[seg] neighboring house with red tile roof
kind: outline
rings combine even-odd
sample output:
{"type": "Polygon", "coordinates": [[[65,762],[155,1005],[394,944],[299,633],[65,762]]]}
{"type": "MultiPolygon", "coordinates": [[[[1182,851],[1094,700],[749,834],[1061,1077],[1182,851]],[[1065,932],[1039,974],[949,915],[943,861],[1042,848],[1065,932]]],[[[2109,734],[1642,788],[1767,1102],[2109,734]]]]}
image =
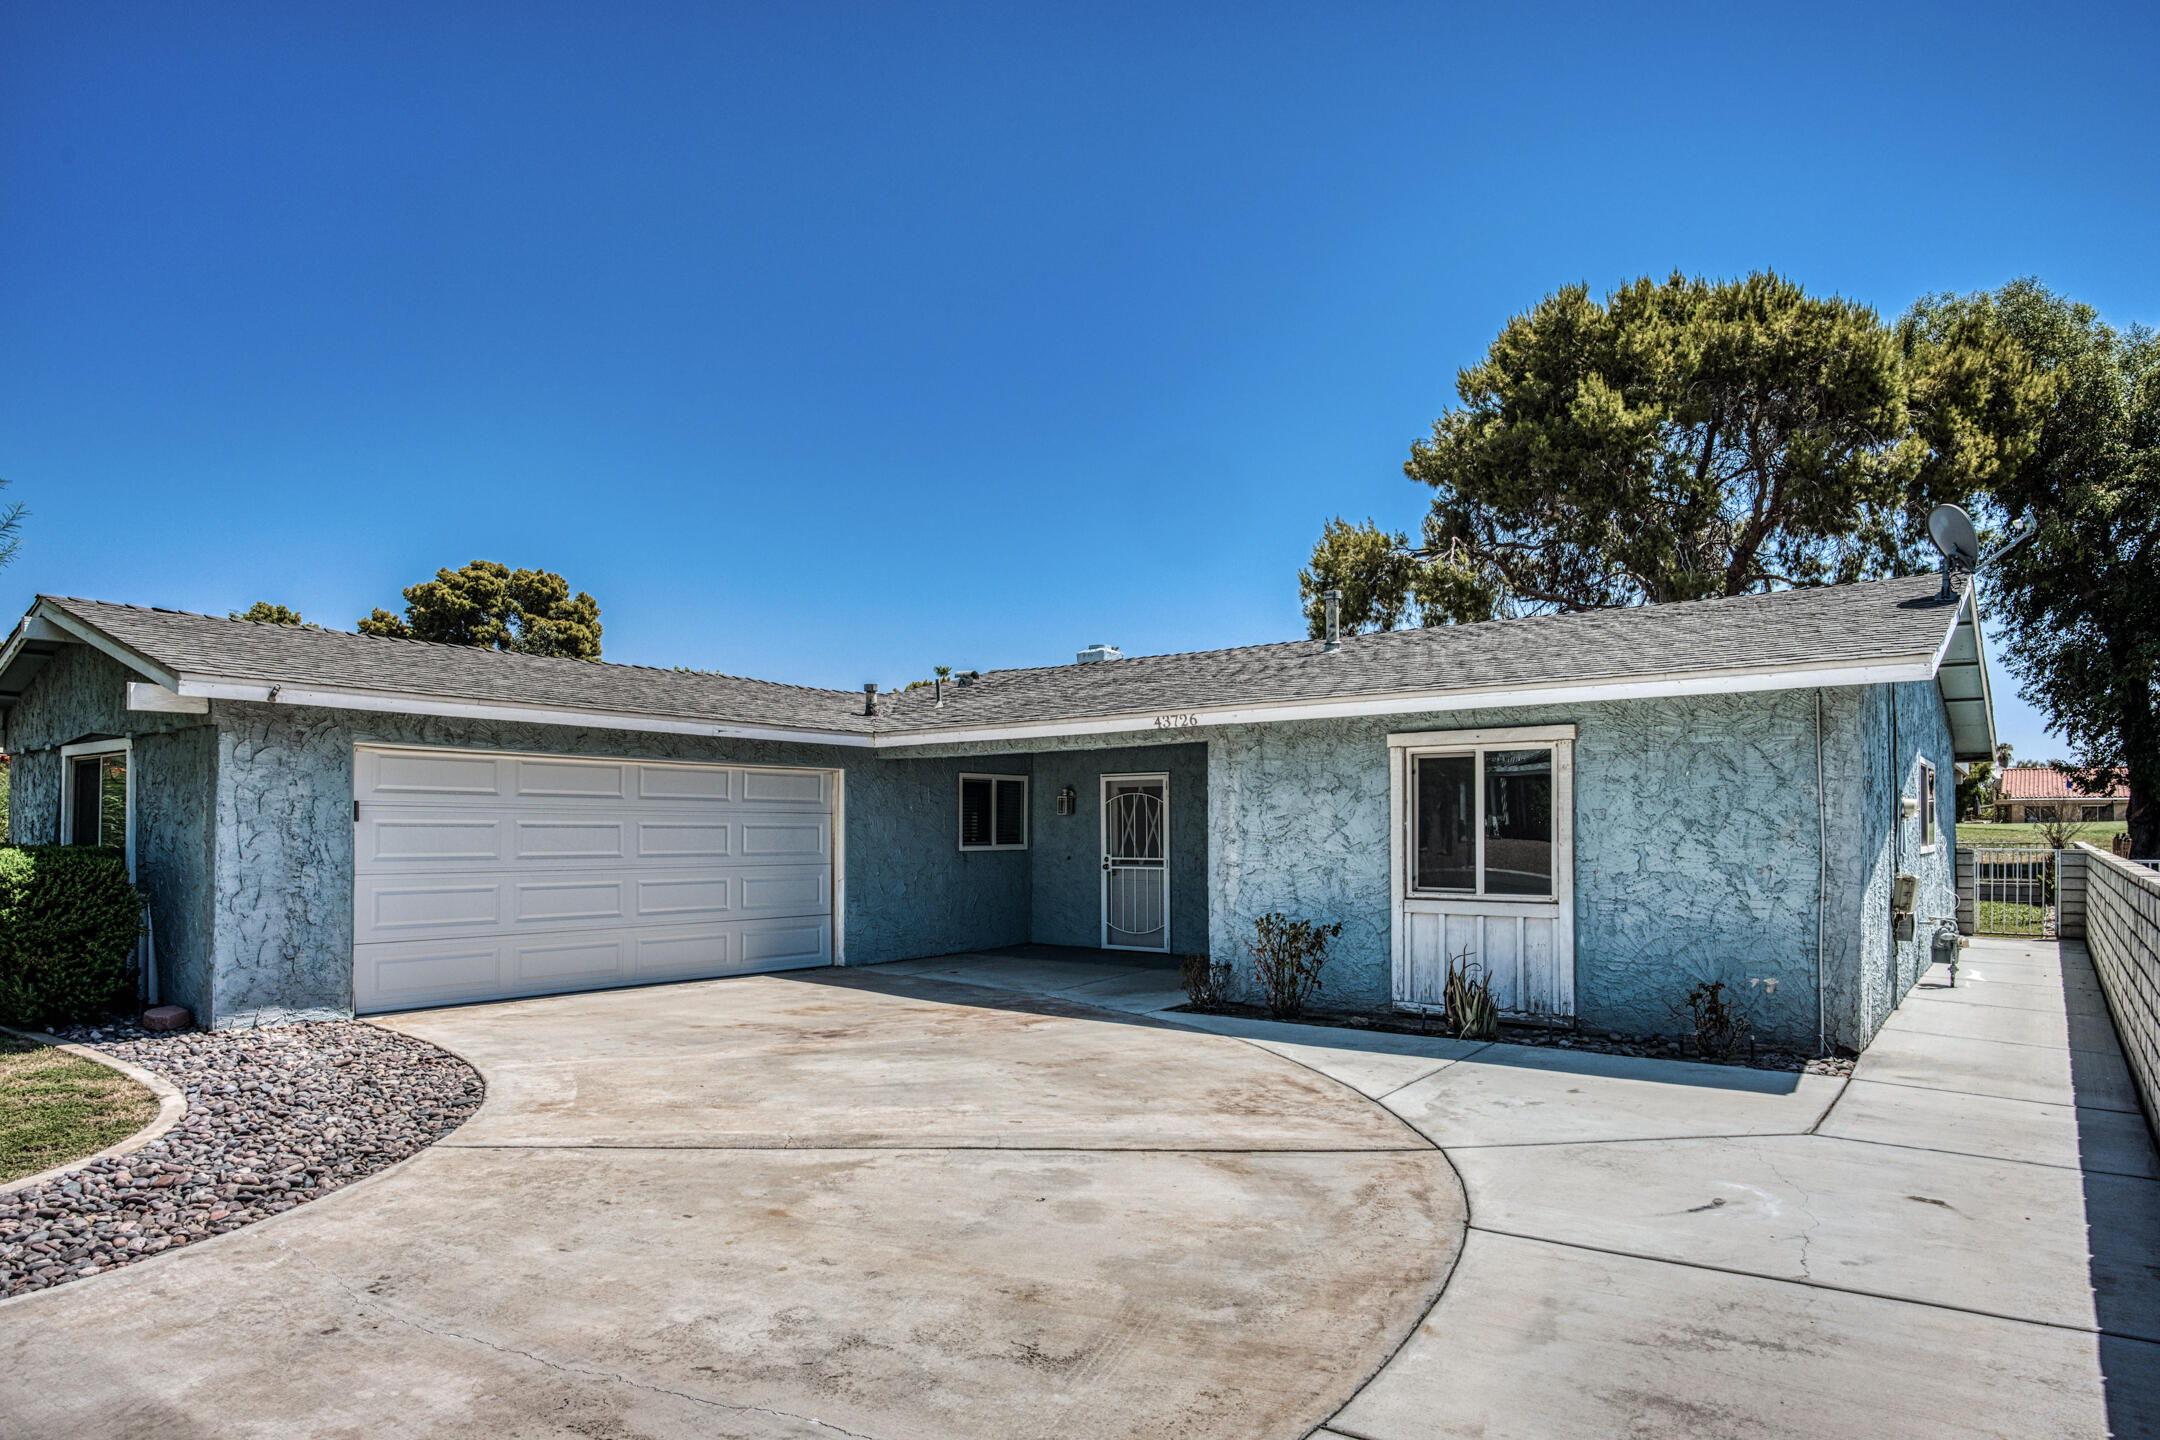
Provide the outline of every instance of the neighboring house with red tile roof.
{"type": "Polygon", "coordinates": [[[2096,822],[2126,820],[2129,795],[2126,785],[2118,784],[2103,793],[2087,795],[2077,790],[2063,773],[2046,765],[2013,766],[2002,772],[2000,787],[1994,808],[1996,820],[2008,823],[2034,823],[2057,819],[2077,819],[2096,822]]]}

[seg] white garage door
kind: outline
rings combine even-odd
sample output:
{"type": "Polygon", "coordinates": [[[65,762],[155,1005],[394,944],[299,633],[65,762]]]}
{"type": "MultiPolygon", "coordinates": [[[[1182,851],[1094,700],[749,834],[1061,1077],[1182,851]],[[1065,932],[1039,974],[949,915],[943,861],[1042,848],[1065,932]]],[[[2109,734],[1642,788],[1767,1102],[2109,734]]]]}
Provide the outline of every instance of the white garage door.
{"type": "Polygon", "coordinates": [[[830,964],[833,960],[832,883],[834,772],[357,746],[355,753],[355,1010],[367,1011],[830,964]]]}

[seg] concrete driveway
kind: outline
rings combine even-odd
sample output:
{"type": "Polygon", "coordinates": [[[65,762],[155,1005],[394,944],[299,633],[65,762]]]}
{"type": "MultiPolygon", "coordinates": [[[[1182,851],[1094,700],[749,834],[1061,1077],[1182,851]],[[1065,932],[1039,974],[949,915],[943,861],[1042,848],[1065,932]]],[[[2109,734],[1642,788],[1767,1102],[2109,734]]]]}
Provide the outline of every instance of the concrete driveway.
{"type": "Polygon", "coordinates": [[[1311,1070],[1248,1044],[1021,997],[856,972],[760,977],[404,1015],[388,1023],[466,1055],[490,1083],[484,1108],[445,1143],[340,1194],[165,1259],[0,1306],[0,1432],[10,1436],[755,1436],[760,1437],[1305,1436],[1381,1365],[1435,1300],[1463,1241],[1463,1193],[1444,1157],[1383,1107],[1311,1070]]]}
{"type": "Polygon", "coordinates": [[[1665,1436],[2131,1436],[2160,1434],[2160,1170],[2082,947],[1981,941],[1953,990],[1932,976],[1904,1003],[1851,1081],[1164,1013],[1181,999],[1164,970],[1021,953],[528,1002],[398,1017],[394,1024],[467,1054],[489,1078],[489,1103],[453,1139],[376,1180],[178,1256],[0,1306],[0,1360],[7,1368],[0,1432],[14,1434],[381,1434],[864,1436],[1665,1436]]]}

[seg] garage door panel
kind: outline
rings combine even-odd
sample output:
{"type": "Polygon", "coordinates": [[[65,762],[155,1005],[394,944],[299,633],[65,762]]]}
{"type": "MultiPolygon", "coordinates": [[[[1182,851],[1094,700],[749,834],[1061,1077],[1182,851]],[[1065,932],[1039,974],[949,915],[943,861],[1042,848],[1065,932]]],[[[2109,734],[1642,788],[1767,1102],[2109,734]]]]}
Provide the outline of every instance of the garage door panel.
{"type": "Polygon", "coordinates": [[[357,939],[375,939],[424,930],[450,929],[480,931],[496,929],[503,923],[502,883],[491,879],[459,884],[434,884],[385,879],[364,881],[358,890],[357,939]]]}
{"type": "Polygon", "coordinates": [[[661,821],[645,819],[637,822],[636,854],[642,859],[676,859],[689,858],[726,859],[734,854],[734,823],[726,821],[661,821]]]}
{"type": "Polygon", "coordinates": [[[642,799],[726,805],[736,798],[736,772],[732,769],[641,764],[637,768],[636,794],[642,799]]]}
{"type": "Polygon", "coordinates": [[[830,818],[821,817],[796,819],[759,818],[744,820],[740,826],[740,859],[746,863],[773,862],[797,862],[807,859],[822,859],[830,855],[830,818]]]}
{"type": "Polygon", "coordinates": [[[655,980],[696,977],[708,978],[726,974],[740,966],[734,942],[737,926],[727,925],[689,931],[641,932],[635,937],[631,971],[641,980],[655,980]]]}
{"type": "Polygon", "coordinates": [[[734,881],[726,875],[693,874],[667,877],[639,877],[635,883],[635,915],[640,920],[678,920],[691,916],[723,917],[733,910],[732,895],[734,881]]]}
{"type": "Polygon", "coordinates": [[[626,859],[624,843],[626,820],[613,818],[569,819],[568,818],[520,818],[516,823],[516,860],[554,864],[564,860],[611,861],[626,859]]]}
{"type": "Polygon", "coordinates": [[[377,865],[439,866],[458,862],[487,865],[503,862],[503,821],[494,817],[476,818],[458,815],[402,816],[395,815],[369,817],[362,822],[358,853],[359,858],[377,865]]]}
{"type": "Polygon", "coordinates": [[[440,942],[411,945],[368,945],[356,950],[355,1009],[362,1011],[388,1009],[485,997],[502,991],[505,945],[499,940],[486,939],[462,945],[440,942]]]}
{"type": "Polygon", "coordinates": [[[831,885],[831,871],[826,867],[775,868],[747,871],[738,880],[740,913],[746,916],[805,916],[826,914],[831,885]]]}
{"type": "Polygon", "coordinates": [[[622,878],[595,879],[584,877],[552,880],[519,880],[512,883],[512,916],[518,928],[542,927],[555,928],[571,923],[618,924],[625,919],[622,878]]]}
{"type": "Polygon", "coordinates": [[[742,771],[740,796],[746,805],[755,804],[778,805],[815,810],[829,807],[831,776],[825,772],[811,771],[753,769],[742,771]]]}
{"type": "Polygon", "coordinates": [[[626,796],[626,773],[629,767],[624,763],[561,759],[520,758],[513,761],[515,778],[514,794],[521,799],[623,800],[626,796]]]}
{"type": "Polygon", "coordinates": [[[738,936],[740,962],[746,966],[813,965],[831,963],[830,920],[821,917],[812,919],[744,921],[738,936]]]}
{"type": "Polygon", "coordinates": [[[520,991],[538,987],[582,988],[600,986],[624,978],[624,941],[617,936],[568,939],[516,941],[511,949],[511,984],[520,991]]]}
{"type": "Polygon", "coordinates": [[[503,792],[502,758],[484,755],[379,750],[361,752],[356,769],[357,792],[362,796],[397,797],[418,800],[434,797],[454,797],[461,801],[500,798],[503,792]]]}

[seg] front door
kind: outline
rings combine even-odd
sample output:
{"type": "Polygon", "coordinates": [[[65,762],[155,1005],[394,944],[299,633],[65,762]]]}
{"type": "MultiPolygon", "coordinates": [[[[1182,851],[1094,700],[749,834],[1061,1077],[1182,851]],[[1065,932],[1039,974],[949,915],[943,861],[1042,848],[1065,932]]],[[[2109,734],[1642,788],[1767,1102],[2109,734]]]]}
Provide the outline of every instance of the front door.
{"type": "Polygon", "coordinates": [[[1168,807],[1166,774],[1103,776],[1101,782],[1102,838],[1102,945],[1106,948],[1165,952],[1169,950],[1168,869],[1168,807]]]}
{"type": "Polygon", "coordinates": [[[1399,1009],[1442,1010],[1450,966],[1487,978],[1499,1010],[1515,1019],[1556,1020],[1573,1016],[1572,761],[1573,725],[1474,731],[1443,731],[1389,736],[1393,766],[1393,994],[1399,1009]]]}

